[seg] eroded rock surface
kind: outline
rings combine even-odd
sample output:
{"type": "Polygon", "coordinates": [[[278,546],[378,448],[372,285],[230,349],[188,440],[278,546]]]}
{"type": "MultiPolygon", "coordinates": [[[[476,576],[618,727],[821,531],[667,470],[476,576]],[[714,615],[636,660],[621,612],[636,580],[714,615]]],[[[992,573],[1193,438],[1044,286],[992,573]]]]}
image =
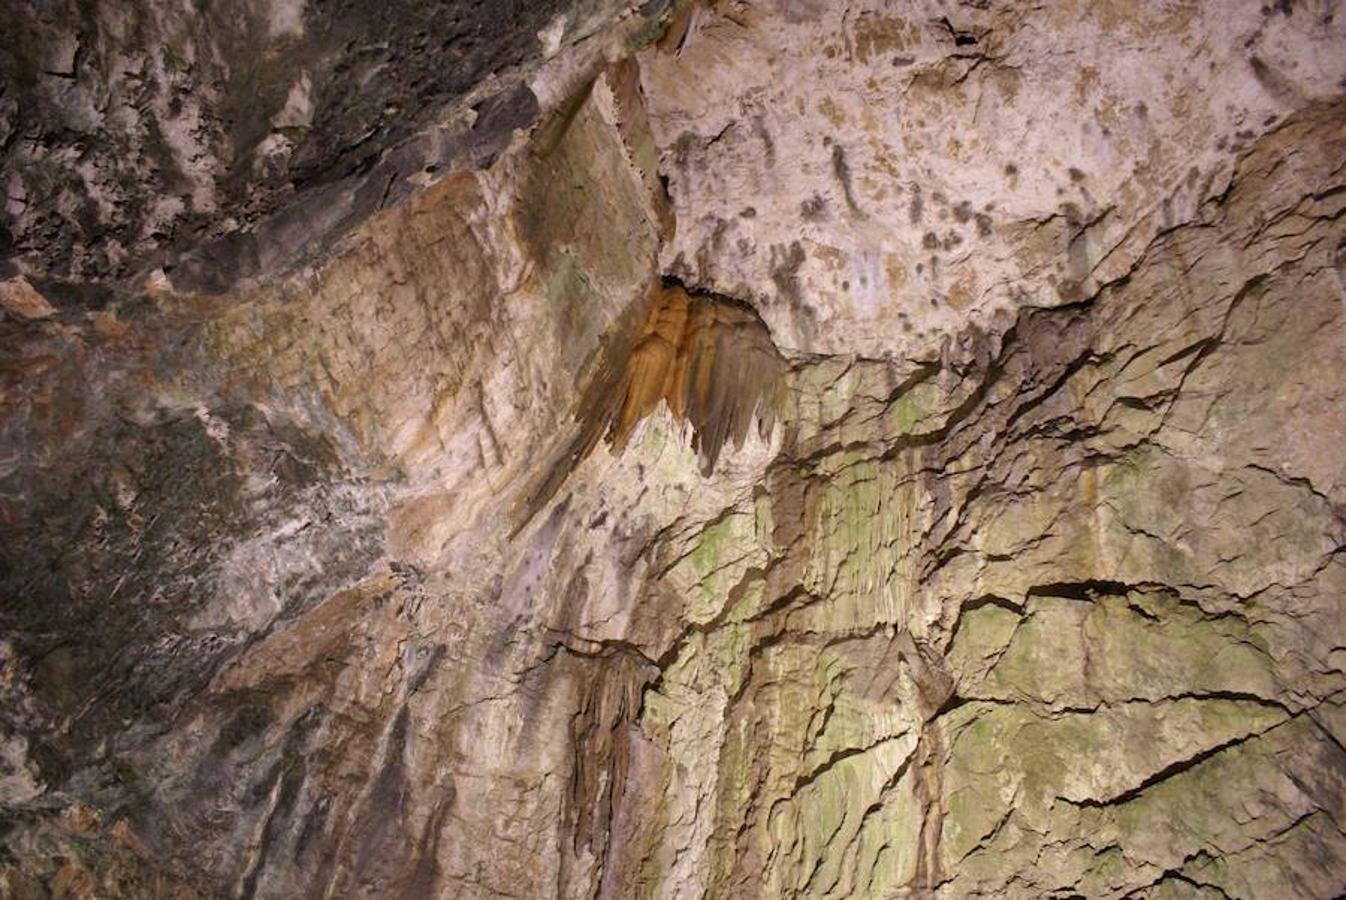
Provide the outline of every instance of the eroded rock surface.
{"type": "Polygon", "coordinates": [[[532,124],[540,107],[525,78],[559,50],[591,37],[621,10],[620,3],[555,0],[389,4],[303,0],[233,0],[221,3],[93,4],[64,0],[6,4],[0,23],[8,37],[0,51],[0,158],[3,162],[5,201],[0,208],[0,276],[21,272],[69,303],[101,304],[159,270],[180,289],[220,291],[273,271],[302,253],[313,252],[444,167],[487,164],[506,147],[514,129],[532,124]]]}
{"type": "MultiPolygon", "coordinates": [[[[0,884],[7,896],[347,897],[1332,897],[1346,892],[1346,114],[1346,43],[1330,3],[1224,4],[829,3],[578,4],[480,32],[533,108],[464,155],[330,221],[306,222],[321,184],[258,203],[256,226],[184,238],[178,269],[144,283],[99,268],[97,243],[74,237],[66,282],[107,291],[101,304],[72,302],[36,271],[45,249],[28,242],[0,287],[0,686],[0,884]],[[212,280],[221,240],[244,240],[271,262],[212,280]]],[[[375,170],[463,126],[451,102],[440,111],[380,112],[375,170]]],[[[48,16],[29,54],[66,81],[62,46],[90,47],[87,29],[48,16]]],[[[400,26],[302,9],[312,67],[340,65],[313,35],[400,26]]],[[[470,68],[435,73],[445,92],[496,96],[470,68]]],[[[32,146],[7,145],[11,183],[43,172],[32,146]]],[[[393,36],[381,52],[416,60],[369,77],[399,79],[424,63],[393,36]]],[[[147,203],[168,195],[135,172],[125,189],[147,203]]]]}

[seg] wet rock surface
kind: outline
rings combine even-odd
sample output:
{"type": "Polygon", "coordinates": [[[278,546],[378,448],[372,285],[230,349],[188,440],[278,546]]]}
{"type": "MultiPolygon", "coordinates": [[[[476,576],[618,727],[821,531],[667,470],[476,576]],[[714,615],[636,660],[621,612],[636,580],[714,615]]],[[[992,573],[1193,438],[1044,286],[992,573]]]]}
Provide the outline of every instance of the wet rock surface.
{"type": "MultiPolygon", "coordinates": [[[[264,25],[324,97],[287,159],[283,202],[245,168],[191,168],[242,185],[257,224],[213,218],[162,277],[128,282],[52,198],[17,209],[13,185],[45,172],[36,144],[5,143],[11,235],[48,215],[52,243],[23,238],[0,285],[0,884],[7,896],[693,897],[1337,897],[1346,880],[1346,147],[1341,25],[1325,5],[1171,3],[1141,23],[1130,4],[839,4],[782,2],[528,8],[510,22],[418,10],[462,67],[429,66],[399,17],[333,7],[249,6],[211,35],[264,25]],[[323,193],[473,128],[437,170],[314,224],[323,193]],[[381,86],[414,84],[447,105],[387,112],[381,86]],[[220,257],[220,239],[253,247],[246,278],[220,257]],[[498,96],[461,121],[451,99],[498,96]],[[513,87],[481,87],[506,66],[520,69],[513,87]]],[[[0,103],[56,79],[78,92],[92,54],[135,51],[103,9],[62,18],[42,8],[14,13],[37,31],[0,103]]],[[[137,11],[141,30],[224,12],[137,11]]],[[[138,169],[125,187],[142,204],[173,195],[138,169]]],[[[195,81],[183,96],[227,115],[195,81]]],[[[69,93],[46,114],[73,115],[69,93]]]]}

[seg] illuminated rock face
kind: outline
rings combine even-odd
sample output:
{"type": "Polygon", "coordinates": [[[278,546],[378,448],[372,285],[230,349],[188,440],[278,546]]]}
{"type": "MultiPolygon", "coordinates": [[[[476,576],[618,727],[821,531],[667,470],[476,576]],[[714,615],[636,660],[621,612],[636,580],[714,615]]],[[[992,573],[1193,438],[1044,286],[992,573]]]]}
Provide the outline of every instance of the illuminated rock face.
{"type": "MultiPolygon", "coordinates": [[[[315,185],[298,149],[277,185],[231,168],[256,202],[256,226],[223,212],[198,234],[163,232],[170,256],[138,244],[109,269],[70,195],[31,188],[53,165],[91,184],[110,156],[42,157],[64,131],[4,143],[8,179],[0,331],[0,892],[8,896],[660,897],[1143,896],[1333,897],[1346,891],[1346,537],[1346,26],[1324,4],[908,3],[559,4],[494,34],[482,71],[421,105],[372,97],[410,72],[374,66],[370,92],[308,120],[315,133],[378,106],[368,165],[315,185]]],[[[55,117],[75,118],[106,60],[141,54],[138,32],[48,13],[11,69],[0,112],[40,96],[55,117]]],[[[316,37],[375,27],[348,10],[240,3],[234,22],[276,22],[340,86],[343,55],[316,37]]],[[[132,221],[166,192],[139,168],[117,182],[141,206],[97,205],[98,222],[132,221]]],[[[468,53],[451,5],[409,34],[468,53]]],[[[182,102],[225,116],[219,97],[192,82],[182,102]]],[[[157,29],[195,29],[150,3],[141,15],[157,29]]],[[[403,53],[394,16],[383,54],[403,53]]]]}

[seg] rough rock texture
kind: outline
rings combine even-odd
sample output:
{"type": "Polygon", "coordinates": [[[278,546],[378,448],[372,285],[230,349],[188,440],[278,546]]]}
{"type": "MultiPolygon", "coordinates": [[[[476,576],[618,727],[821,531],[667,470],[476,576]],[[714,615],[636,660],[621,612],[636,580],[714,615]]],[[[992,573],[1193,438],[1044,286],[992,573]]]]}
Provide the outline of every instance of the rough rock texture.
{"type": "Polygon", "coordinates": [[[500,0],[487,4],[447,0],[403,4],[274,0],[186,3],[151,0],[129,4],[43,0],[6,4],[0,15],[0,154],[5,198],[0,213],[0,277],[21,273],[71,302],[105,303],[118,287],[165,271],[178,288],[220,290],[274,269],[302,251],[312,252],[444,166],[487,163],[507,145],[513,129],[533,122],[538,100],[520,77],[562,48],[589,36],[621,7],[615,0],[500,0]]]}
{"type": "MultiPolygon", "coordinates": [[[[266,183],[240,175],[259,217],[185,238],[177,268],[144,284],[119,278],[89,236],[72,238],[69,270],[51,270],[31,239],[0,286],[0,885],[7,896],[901,897],[901,896],[1332,897],[1346,892],[1346,35],[1330,3],[833,3],[801,0],[621,7],[583,3],[546,21],[591,22],[593,38],[572,44],[526,18],[492,33],[488,70],[546,46],[515,82],[536,108],[373,205],[313,218],[319,183],[267,200],[266,183]],[[115,283],[101,305],[70,302],[47,276],[92,289],[115,283]],[[268,258],[245,273],[218,241],[242,241],[268,258]]],[[[460,126],[453,107],[379,114],[378,161],[460,126]]],[[[337,116],[331,153],[294,150],[287,172],[346,176],[351,142],[337,116]]],[[[480,90],[481,77],[422,67],[399,41],[381,79],[432,71],[446,95],[480,90]]],[[[304,9],[304,36],[395,26],[335,7],[304,9]]],[[[41,173],[36,147],[8,144],[6,178],[23,181],[41,173]]],[[[50,23],[24,53],[53,54],[87,17],[50,23]]],[[[139,202],[166,197],[161,183],[133,172],[124,189],[139,202]]],[[[312,66],[342,70],[329,45],[312,37],[312,66]]]]}
{"type": "Polygon", "coordinates": [[[662,253],[665,265],[691,282],[753,299],[784,346],[823,353],[906,354],[1017,306],[1081,301],[1130,270],[1156,235],[1194,218],[1204,201],[1226,189],[1240,155],[1259,137],[1306,103],[1341,93],[1346,29],[1331,3],[1093,2],[1018,3],[972,2],[837,3],[795,0],[774,3],[729,3],[691,15],[678,52],[644,57],[651,123],[662,148],[680,229],[662,253]]]}

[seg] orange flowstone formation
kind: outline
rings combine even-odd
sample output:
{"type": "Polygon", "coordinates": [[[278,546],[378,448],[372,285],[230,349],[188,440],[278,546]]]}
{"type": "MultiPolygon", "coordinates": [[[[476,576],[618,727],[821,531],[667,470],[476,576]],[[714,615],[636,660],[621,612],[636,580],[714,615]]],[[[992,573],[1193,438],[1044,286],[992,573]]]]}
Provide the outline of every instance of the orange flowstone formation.
{"type": "Polygon", "coordinates": [[[576,414],[580,432],[528,500],[524,522],[528,521],[556,492],[569,473],[590,454],[604,435],[617,453],[622,452],[638,424],[665,403],[676,421],[691,426],[692,442],[704,474],[712,473],[725,445],[731,441],[741,450],[755,421],[760,436],[766,440],[774,426],[785,362],[762,321],[750,306],[722,295],[689,292],[678,284],[656,288],[649,301],[648,312],[634,339],[620,335],[610,342],[576,414]]]}

